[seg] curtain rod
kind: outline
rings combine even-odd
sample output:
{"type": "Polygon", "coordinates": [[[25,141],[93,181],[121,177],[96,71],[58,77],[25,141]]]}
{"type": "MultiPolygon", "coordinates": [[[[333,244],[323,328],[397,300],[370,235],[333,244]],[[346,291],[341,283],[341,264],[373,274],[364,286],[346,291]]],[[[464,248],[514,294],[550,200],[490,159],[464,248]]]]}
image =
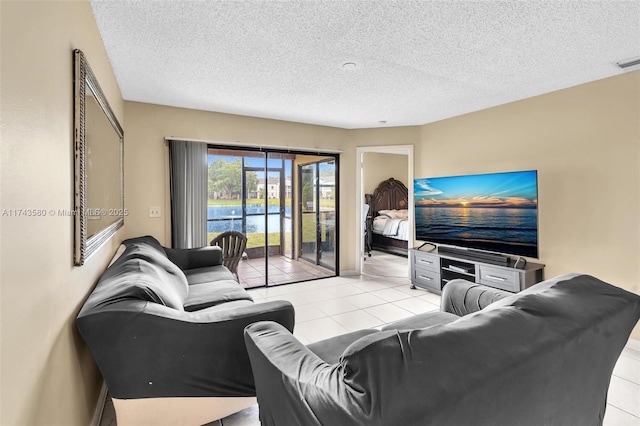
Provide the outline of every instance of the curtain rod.
{"type": "Polygon", "coordinates": [[[207,140],[188,138],[176,137],[173,136],[164,138],[164,145],[168,144],[171,140],[201,143],[216,145],[230,146],[262,148],[271,148],[276,149],[302,152],[335,154],[344,153],[344,150],[329,149],[316,147],[312,148],[308,148],[293,146],[276,145],[256,143],[255,145],[248,142],[234,141],[223,141],[207,140]]]}

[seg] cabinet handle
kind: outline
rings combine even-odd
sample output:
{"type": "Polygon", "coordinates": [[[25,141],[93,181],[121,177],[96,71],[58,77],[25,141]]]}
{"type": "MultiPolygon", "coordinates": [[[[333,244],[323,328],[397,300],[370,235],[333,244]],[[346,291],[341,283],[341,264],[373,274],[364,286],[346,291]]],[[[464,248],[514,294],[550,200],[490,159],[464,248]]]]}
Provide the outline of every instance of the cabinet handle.
{"type": "Polygon", "coordinates": [[[433,264],[433,262],[431,261],[424,260],[420,259],[419,262],[422,263],[433,264]]]}
{"type": "Polygon", "coordinates": [[[486,277],[490,279],[492,279],[502,281],[506,281],[506,278],[501,277],[492,275],[487,275],[486,277]]]}
{"type": "Polygon", "coordinates": [[[426,276],[421,275],[418,277],[426,280],[431,281],[432,279],[433,278],[429,277],[426,276]]]}

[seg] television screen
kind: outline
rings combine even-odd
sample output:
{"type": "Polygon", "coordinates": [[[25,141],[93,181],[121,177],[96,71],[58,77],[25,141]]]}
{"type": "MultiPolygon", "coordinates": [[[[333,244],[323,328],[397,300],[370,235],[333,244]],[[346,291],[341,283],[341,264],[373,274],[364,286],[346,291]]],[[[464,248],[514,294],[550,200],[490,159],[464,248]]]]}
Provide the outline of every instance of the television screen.
{"type": "Polygon", "coordinates": [[[416,239],[425,242],[457,246],[507,254],[538,258],[537,170],[500,173],[414,179],[415,226],[416,239]]]}

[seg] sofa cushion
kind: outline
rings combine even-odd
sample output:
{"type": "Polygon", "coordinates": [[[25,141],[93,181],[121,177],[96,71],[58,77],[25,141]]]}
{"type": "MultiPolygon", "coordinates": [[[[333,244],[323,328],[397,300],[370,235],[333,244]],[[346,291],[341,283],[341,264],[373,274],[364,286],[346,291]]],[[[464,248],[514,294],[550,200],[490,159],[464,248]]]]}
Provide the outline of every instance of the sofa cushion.
{"type": "Polygon", "coordinates": [[[223,264],[223,257],[222,248],[215,246],[206,246],[197,248],[183,249],[164,248],[165,253],[169,259],[183,270],[193,269],[212,266],[221,265],[223,264]]]}
{"type": "Polygon", "coordinates": [[[493,303],[513,295],[513,293],[479,284],[465,281],[464,284],[458,283],[452,286],[446,285],[443,290],[441,298],[441,311],[448,312],[461,317],[481,310],[493,303]]]}
{"type": "Polygon", "coordinates": [[[233,275],[228,269],[222,265],[217,266],[212,266],[193,269],[189,269],[184,271],[187,281],[190,286],[193,285],[205,283],[210,283],[215,281],[228,280],[236,281],[233,275]]]}
{"type": "Polygon", "coordinates": [[[382,327],[382,330],[407,330],[427,328],[436,325],[442,325],[450,323],[459,319],[460,317],[452,313],[436,311],[437,312],[429,312],[417,315],[401,320],[392,323],[382,327]]]}
{"type": "Polygon", "coordinates": [[[378,332],[378,330],[372,329],[364,329],[353,332],[337,336],[323,340],[307,345],[308,348],[316,355],[328,364],[334,364],[339,361],[340,357],[347,347],[364,336],[378,332]]]}
{"type": "Polygon", "coordinates": [[[148,301],[161,304],[182,311],[184,302],[188,293],[188,287],[187,280],[183,272],[177,266],[167,259],[164,252],[155,239],[142,238],[125,241],[126,250],[103,274],[94,292],[96,297],[102,297],[101,304],[124,299],[135,299],[148,301]]]}
{"type": "Polygon", "coordinates": [[[91,296],[100,299],[100,304],[106,304],[127,299],[143,300],[158,303],[182,311],[187,287],[186,280],[181,283],[177,277],[168,273],[163,269],[144,259],[138,258],[132,258],[122,262],[118,262],[111,267],[112,271],[107,278],[101,279],[91,296]]]}
{"type": "Polygon", "coordinates": [[[184,303],[184,310],[191,312],[196,311],[227,302],[242,300],[253,301],[252,297],[234,280],[218,280],[220,281],[198,284],[188,285],[189,293],[184,303]]]}
{"type": "Polygon", "coordinates": [[[237,301],[232,301],[205,308],[197,311],[197,314],[201,314],[205,315],[227,311],[231,310],[232,311],[241,308],[254,305],[254,302],[249,300],[235,300],[237,301]]]}
{"type": "Polygon", "coordinates": [[[157,239],[151,236],[141,236],[143,237],[138,237],[125,240],[121,243],[127,246],[135,246],[133,245],[145,246],[153,249],[159,253],[166,256],[164,249],[157,239]]]}

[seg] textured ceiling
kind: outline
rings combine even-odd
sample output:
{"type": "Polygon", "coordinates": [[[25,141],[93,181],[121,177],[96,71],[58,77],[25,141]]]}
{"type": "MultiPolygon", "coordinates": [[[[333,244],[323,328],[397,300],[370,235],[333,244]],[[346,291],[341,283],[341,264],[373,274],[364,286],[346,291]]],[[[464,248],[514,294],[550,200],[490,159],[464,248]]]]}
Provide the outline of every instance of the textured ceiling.
{"type": "Polygon", "coordinates": [[[347,128],[364,128],[423,124],[623,73],[615,62],[640,56],[640,1],[251,1],[223,1],[91,0],[91,4],[120,88],[125,100],[347,128]],[[344,62],[356,63],[355,69],[342,69],[344,62]]]}

